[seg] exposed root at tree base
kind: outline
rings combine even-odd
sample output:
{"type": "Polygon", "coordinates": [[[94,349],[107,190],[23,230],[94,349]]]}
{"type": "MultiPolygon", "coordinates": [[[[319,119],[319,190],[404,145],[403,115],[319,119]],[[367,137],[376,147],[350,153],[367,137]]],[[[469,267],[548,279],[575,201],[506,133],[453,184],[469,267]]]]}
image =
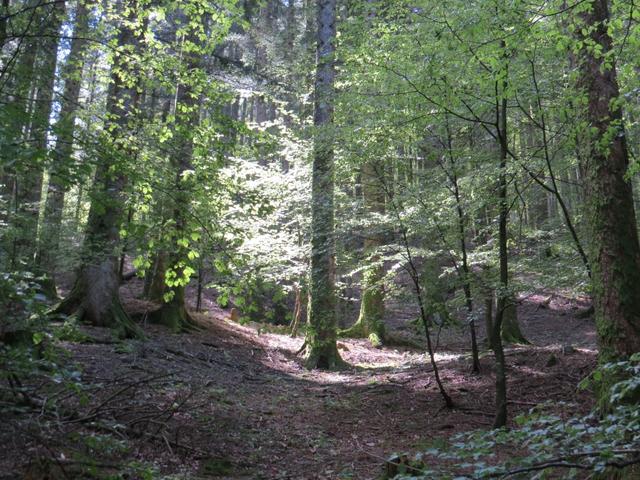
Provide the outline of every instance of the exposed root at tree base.
{"type": "Polygon", "coordinates": [[[111,329],[115,337],[120,338],[143,338],[144,335],[141,329],[136,325],[123,308],[119,299],[113,299],[108,308],[103,306],[98,309],[90,309],[85,305],[86,300],[79,295],[75,289],[69,295],[58,304],[48,311],[48,315],[65,315],[70,318],[74,318],[78,323],[85,323],[89,325],[106,327],[111,329]],[[91,313],[97,310],[100,312],[99,317],[91,313]]]}
{"type": "Polygon", "coordinates": [[[194,332],[202,329],[203,328],[193,317],[184,306],[175,305],[170,303],[165,303],[155,311],[149,312],[148,317],[151,322],[157,324],[165,326],[175,333],[185,333],[194,332]]]}
{"type": "Polygon", "coordinates": [[[338,331],[338,338],[367,338],[371,344],[372,347],[376,348],[380,348],[386,344],[387,344],[387,338],[383,331],[377,332],[370,332],[368,333],[363,320],[361,318],[353,325],[346,329],[338,331]]]}

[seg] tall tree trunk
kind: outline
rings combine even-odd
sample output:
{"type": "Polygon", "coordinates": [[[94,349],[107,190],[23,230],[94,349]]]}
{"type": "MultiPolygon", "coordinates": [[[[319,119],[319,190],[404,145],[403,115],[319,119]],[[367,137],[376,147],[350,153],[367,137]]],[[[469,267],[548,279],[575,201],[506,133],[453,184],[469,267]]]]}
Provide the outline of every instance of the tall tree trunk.
{"type": "Polygon", "coordinates": [[[38,226],[42,186],[45,161],[47,157],[49,128],[53,104],[53,96],[57,65],[60,29],[65,15],[65,1],[55,2],[52,7],[38,7],[46,10],[46,17],[40,41],[38,60],[36,64],[39,73],[36,86],[37,94],[34,100],[33,111],[31,118],[26,150],[30,152],[28,170],[18,177],[19,190],[17,195],[21,252],[23,257],[30,265],[34,265],[37,249],[38,226]]]}
{"type": "Polygon", "coordinates": [[[44,217],[37,258],[39,269],[48,275],[49,281],[49,290],[52,295],[56,294],[55,280],[56,260],[58,254],[64,197],[70,183],[69,178],[72,163],[75,126],[82,80],[84,54],[86,50],[87,43],[85,38],[88,30],[89,18],[89,12],[85,0],[79,0],[76,9],[73,36],[68,57],[62,73],[65,82],[59,117],[54,129],[56,136],[56,143],[51,153],[52,163],[49,172],[49,183],[45,200],[44,217]]]}
{"type": "Polygon", "coordinates": [[[334,224],[334,188],[333,105],[335,72],[334,61],[336,29],[336,0],[317,0],[317,63],[315,83],[314,118],[315,132],[313,158],[312,187],[312,235],[311,272],[310,276],[308,324],[306,339],[306,368],[337,368],[341,362],[337,348],[336,337],[335,253],[334,224]]]}
{"type": "Polygon", "coordinates": [[[579,14],[584,25],[578,27],[577,36],[584,45],[581,58],[579,87],[583,90],[587,100],[586,116],[588,123],[588,154],[582,158],[586,198],[585,211],[591,239],[590,255],[595,313],[599,344],[599,359],[603,362],[626,357],[640,351],[640,250],[631,184],[625,177],[629,161],[621,108],[619,104],[619,91],[611,37],[608,32],[609,12],[607,0],[590,0],[588,9],[579,14]]]}
{"type": "Polygon", "coordinates": [[[31,121],[37,87],[36,67],[39,50],[43,42],[41,36],[44,31],[49,30],[47,18],[48,7],[39,6],[38,0],[30,0],[26,34],[18,43],[15,62],[6,66],[10,71],[10,78],[5,84],[9,86],[8,102],[4,108],[1,127],[3,143],[0,147],[0,165],[7,166],[3,169],[2,194],[6,208],[4,215],[11,228],[3,232],[3,242],[10,258],[10,269],[16,268],[21,261],[27,261],[30,265],[33,258],[28,258],[35,238],[35,233],[25,234],[30,230],[34,230],[37,223],[38,204],[33,198],[33,193],[36,189],[35,183],[41,182],[42,174],[42,162],[32,158],[31,137],[31,121]]]}
{"type": "Polygon", "coordinates": [[[467,311],[467,319],[470,331],[472,356],[472,373],[480,373],[480,366],[473,302],[471,287],[471,274],[469,266],[466,236],[466,228],[465,213],[463,205],[458,177],[458,170],[456,159],[453,148],[453,138],[448,117],[447,115],[445,124],[446,128],[446,141],[443,145],[446,149],[449,162],[448,166],[441,162],[441,166],[450,184],[449,190],[454,196],[457,219],[458,240],[460,245],[461,261],[460,266],[454,261],[456,271],[462,282],[462,286],[465,299],[465,304],[467,311]]]}
{"type": "MultiPolygon", "coordinates": [[[[175,227],[173,233],[172,238],[174,245],[168,256],[168,270],[173,277],[167,282],[168,288],[165,294],[169,299],[163,303],[159,311],[154,314],[153,319],[176,332],[191,330],[197,326],[195,322],[187,310],[185,302],[185,288],[189,281],[183,273],[188,266],[188,258],[190,235],[188,228],[188,213],[190,208],[191,198],[190,192],[193,186],[193,179],[189,173],[193,169],[192,165],[193,147],[193,131],[198,123],[199,111],[199,95],[187,81],[177,85],[175,110],[176,120],[176,131],[177,144],[171,160],[175,171],[173,217],[175,227]]],[[[188,75],[192,75],[195,70],[200,68],[196,53],[191,50],[187,55],[187,67],[188,75]]],[[[197,44],[194,35],[187,34],[187,42],[192,50],[197,44]]]]}
{"type": "MultiPolygon", "coordinates": [[[[379,254],[378,249],[385,244],[385,236],[379,225],[365,233],[364,245],[365,261],[369,264],[364,268],[361,303],[359,317],[354,325],[348,329],[340,332],[340,336],[362,338],[366,336],[374,347],[380,347],[385,342],[385,333],[384,314],[385,310],[383,281],[384,277],[384,265],[379,254]]],[[[385,173],[381,162],[367,161],[362,168],[362,189],[365,208],[369,214],[378,215],[385,215],[385,194],[380,177],[385,173]]]]}
{"type": "MultiPolygon", "coordinates": [[[[112,65],[111,80],[107,104],[107,117],[112,122],[105,130],[110,132],[115,152],[99,161],[95,175],[92,199],[83,247],[81,263],[74,287],[67,297],[53,311],[68,314],[75,313],[79,319],[97,326],[110,327],[122,336],[133,336],[141,334],[122,307],[119,294],[118,253],[120,246],[119,230],[123,219],[124,202],[122,198],[126,180],[122,167],[117,167],[118,155],[126,155],[128,150],[124,143],[136,114],[138,98],[137,86],[129,83],[128,78],[138,78],[135,63],[125,56],[118,56],[112,65]]],[[[136,0],[130,0],[122,4],[122,10],[128,13],[119,27],[116,46],[120,51],[133,48],[135,52],[139,47],[136,30],[140,23],[137,16],[139,7],[136,0]]]]}
{"type": "MultiPolygon", "coordinates": [[[[501,82],[496,87],[496,93],[500,92],[500,96],[496,96],[496,129],[500,150],[499,178],[498,183],[499,207],[499,276],[500,286],[498,292],[496,314],[491,335],[491,344],[495,358],[496,382],[496,413],[494,421],[494,428],[505,427],[507,420],[507,388],[505,358],[501,335],[505,311],[511,297],[508,291],[509,273],[508,269],[507,226],[509,211],[507,195],[508,190],[507,181],[507,157],[508,153],[507,120],[507,100],[506,96],[507,78],[506,73],[501,82]]],[[[500,44],[503,50],[505,49],[504,40],[500,44]]]]}
{"type": "Polygon", "coordinates": [[[150,271],[146,273],[143,294],[144,298],[153,302],[161,302],[163,299],[166,287],[165,281],[166,261],[167,254],[163,251],[158,251],[153,258],[152,266],[150,271]]]}
{"type": "Polygon", "coordinates": [[[290,335],[293,339],[297,336],[298,328],[299,328],[302,309],[302,296],[301,287],[297,282],[294,286],[295,296],[294,308],[293,317],[291,323],[291,331],[290,335]]]}

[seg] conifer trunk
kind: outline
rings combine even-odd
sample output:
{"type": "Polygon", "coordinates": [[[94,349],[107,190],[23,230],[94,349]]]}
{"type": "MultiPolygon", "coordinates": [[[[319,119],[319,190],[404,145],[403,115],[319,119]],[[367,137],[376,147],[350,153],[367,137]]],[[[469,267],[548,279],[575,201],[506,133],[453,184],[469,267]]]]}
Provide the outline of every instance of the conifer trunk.
{"type": "Polygon", "coordinates": [[[49,122],[51,114],[59,38],[59,32],[65,13],[65,2],[61,1],[50,5],[36,5],[33,12],[34,28],[38,28],[28,40],[16,75],[20,77],[16,92],[16,115],[24,120],[15,122],[15,127],[9,129],[9,137],[15,142],[10,148],[18,158],[22,157],[21,165],[16,169],[13,185],[14,209],[15,216],[12,222],[16,231],[13,248],[13,266],[17,267],[17,262],[22,261],[33,268],[37,249],[37,235],[44,166],[47,153],[49,122]]]}
{"type": "Polygon", "coordinates": [[[31,140],[34,151],[34,170],[23,180],[23,192],[27,195],[25,203],[29,212],[30,221],[23,232],[28,249],[26,253],[32,262],[37,250],[36,239],[37,235],[44,167],[46,158],[50,120],[53,106],[53,99],[59,43],[59,34],[65,15],[65,1],[59,1],[53,5],[46,26],[40,49],[38,92],[35,102],[33,115],[31,123],[31,140]]]}
{"type": "Polygon", "coordinates": [[[68,57],[62,74],[65,82],[63,95],[61,101],[60,115],[55,127],[56,143],[51,153],[52,161],[44,209],[44,218],[37,256],[37,263],[40,270],[47,274],[49,281],[48,289],[52,296],[56,295],[55,273],[56,267],[56,259],[58,255],[64,198],[70,181],[69,177],[72,160],[75,128],[81,85],[84,55],[87,44],[85,37],[87,33],[89,20],[89,13],[85,0],[80,0],[77,4],[75,15],[74,33],[68,57]]]}
{"type": "Polygon", "coordinates": [[[336,27],[336,0],[317,0],[317,62],[315,84],[314,117],[315,132],[313,158],[312,187],[312,243],[308,322],[306,341],[305,363],[308,368],[322,368],[329,369],[338,367],[341,361],[336,342],[335,250],[334,227],[334,175],[333,124],[333,104],[335,71],[334,62],[336,27]]]}

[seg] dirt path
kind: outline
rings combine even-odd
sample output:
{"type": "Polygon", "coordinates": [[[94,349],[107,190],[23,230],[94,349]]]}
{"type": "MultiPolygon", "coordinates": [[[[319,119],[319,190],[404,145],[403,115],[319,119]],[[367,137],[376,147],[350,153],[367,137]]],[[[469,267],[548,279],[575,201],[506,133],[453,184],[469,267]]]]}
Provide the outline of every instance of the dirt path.
{"type": "MultiPolygon", "coordinates": [[[[78,420],[64,426],[66,442],[56,442],[54,435],[45,449],[24,438],[29,455],[16,453],[17,465],[25,465],[37,455],[73,457],[76,448],[86,452],[87,446],[69,443],[71,433],[90,435],[110,429],[127,440],[129,447],[109,456],[111,463],[135,460],[153,464],[164,474],[186,473],[189,478],[270,479],[377,479],[385,459],[393,452],[417,451],[435,437],[491,425],[493,406],[493,381],[490,355],[482,358],[483,372],[480,376],[469,375],[464,343],[455,332],[443,335],[444,343],[438,356],[444,380],[459,409],[451,411],[444,410],[424,353],[405,349],[370,349],[365,341],[340,341],[342,357],[354,367],[341,372],[310,372],[303,369],[294,353],[303,341],[272,333],[259,334],[254,327],[235,325],[218,316],[201,316],[206,329],[191,335],[172,335],[157,327],[146,327],[146,342],[67,344],[74,360],[82,366],[82,381],[103,387],[93,390],[87,405],[76,404],[78,420]],[[96,416],[85,422],[87,414],[96,416]]],[[[564,319],[553,309],[523,303],[521,310],[525,330],[538,346],[508,349],[510,409],[515,415],[546,399],[577,401],[587,410],[591,399],[584,393],[576,393],[576,384],[594,365],[595,351],[571,340],[582,339],[587,346],[592,324],[567,314],[564,319]],[[573,342],[578,348],[563,355],[559,345],[573,342]],[[565,328],[572,336],[568,342],[556,334],[565,328]]],[[[86,330],[100,340],[108,333],[100,329],[86,330]]]]}

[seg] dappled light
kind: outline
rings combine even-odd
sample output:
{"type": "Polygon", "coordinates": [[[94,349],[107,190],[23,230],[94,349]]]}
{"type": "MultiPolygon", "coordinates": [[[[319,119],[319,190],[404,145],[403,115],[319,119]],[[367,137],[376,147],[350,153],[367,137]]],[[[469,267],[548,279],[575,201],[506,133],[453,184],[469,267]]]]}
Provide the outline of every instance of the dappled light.
{"type": "Polygon", "coordinates": [[[640,478],[640,181],[640,3],[629,0],[162,0],[1,0],[0,5],[0,458],[0,480],[252,479],[331,480],[632,479],[640,478]]]}

